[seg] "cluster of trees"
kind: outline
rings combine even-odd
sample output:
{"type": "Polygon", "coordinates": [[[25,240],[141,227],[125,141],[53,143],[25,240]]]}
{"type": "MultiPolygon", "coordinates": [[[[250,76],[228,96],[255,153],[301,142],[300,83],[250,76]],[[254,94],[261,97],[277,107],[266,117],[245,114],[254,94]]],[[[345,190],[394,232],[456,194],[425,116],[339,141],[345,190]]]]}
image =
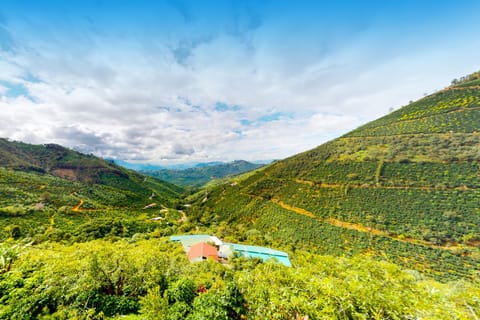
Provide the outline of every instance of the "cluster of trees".
{"type": "Polygon", "coordinates": [[[478,108],[473,109],[462,109],[457,112],[447,113],[443,113],[433,116],[416,119],[413,121],[396,121],[384,126],[378,126],[370,128],[366,128],[361,131],[349,133],[352,136],[372,136],[395,135],[406,134],[437,133],[462,132],[470,133],[478,131],[478,125],[480,118],[480,112],[478,108]]]}
{"type": "Polygon", "coordinates": [[[40,202],[57,209],[63,206],[68,206],[72,207],[79,202],[79,199],[83,199],[87,208],[89,204],[93,208],[101,209],[110,207],[115,208],[129,207],[138,209],[144,207],[150,199],[172,207],[184,189],[150,178],[133,175],[128,179],[123,178],[116,175],[102,175],[104,184],[87,184],[65,180],[46,174],[30,173],[0,168],[0,207],[19,204],[33,206],[40,202]],[[153,198],[149,198],[153,192],[153,198]]]}
{"type": "MultiPolygon", "coordinates": [[[[227,221],[235,221],[239,218],[252,216],[253,207],[252,200],[257,197],[269,200],[275,197],[290,205],[307,210],[321,218],[335,218],[348,222],[358,223],[364,226],[382,230],[396,236],[400,235],[430,242],[436,245],[455,242],[467,244],[470,240],[465,235],[480,233],[480,220],[476,204],[480,199],[480,192],[477,188],[469,189],[446,188],[455,186],[456,180],[460,184],[475,187],[475,183],[470,184],[466,181],[462,181],[462,175],[457,174],[463,167],[450,166],[453,172],[446,175],[446,171],[440,172],[444,167],[436,164],[412,165],[413,170],[404,170],[402,166],[410,167],[410,164],[384,164],[382,171],[381,184],[373,183],[373,175],[367,183],[357,176],[348,182],[335,180],[333,175],[340,172],[339,177],[349,176],[346,172],[365,167],[360,163],[356,165],[347,164],[336,166],[331,163],[321,167],[332,168],[331,175],[325,178],[323,183],[333,183],[325,186],[320,182],[281,180],[265,177],[249,184],[242,189],[229,188],[227,195],[223,194],[225,201],[215,202],[216,210],[227,221]],[[416,183],[388,184],[384,175],[392,175],[392,171],[398,174],[398,170],[392,170],[392,167],[403,169],[403,179],[413,178],[420,172],[424,177],[416,183]],[[446,179],[454,186],[447,186],[438,182],[427,179],[427,175],[434,176],[436,167],[440,178],[454,176],[456,179],[446,179]],[[238,196],[239,191],[252,196],[250,198],[238,196]],[[447,212],[456,212],[456,218],[452,218],[447,212]]],[[[472,173],[471,165],[465,164],[465,172],[472,173]]],[[[373,174],[374,167],[369,165],[367,173],[373,174]]],[[[206,203],[201,209],[207,212],[210,204],[206,203]]],[[[203,223],[212,215],[203,215],[203,223]]],[[[216,194],[212,194],[212,201],[216,201],[216,194]]],[[[257,208],[256,212],[263,212],[257,208]]]]}
{"type": "Polygon", "coordinates": [[[71,242],[78,241],[85,241],[98,238],[131,236],[136,233],[150,232],[155,229],[159,229],[158,234],[171,234],[171,228],[177,224],[179,217],[173,214],[161,221],[153,222],[148,219],[163,215],[159,211],[163,205],[170,206],[177,204],[179,192],[183,189],[149,178],[133,175],[134,182],[130,183],[128,179],[120,179],[117,187],[99,184],[90,185],[79,182],[73,182],[46,174],[41,174],[34,172],[23,172],[0,168],[0,242],[12,238],[30,237],[35,243],[51,240],[71,242]],[[148,210],[143,210],[144,206],[153,202],[158,203],[155,208],[148,210]],[[71,210],[80,203],[81,207],[77,211],[71,210]],[[126,188],[121,191],[119,187],[126,188]]]}
{"type": "Polygon", "coordinates": [[[457,79],[453,79],[451,83],[456,86],[475,86],[479,84],[480,84],[480,70],[479,72],[475,72],[471,74],[457,79]]]}
{"type": "Polygon", "coordinates": [[[292,244],[297,248],[325,254],[340,255],[364,254],[381,259],[392,261],[406,268],[418,270],[423,273],[441,280],[468,278],[480,271],[478,256],[465,256],[463,252],[450,251],[396,240],[389,237],[379,236],[344,228],[339,228],[323,222],[290,211],[270,203],[262,206],[262,212],[267,213],[255,219],[255,227],[275,240],[292,244]]]}
{"type": "MultiPolygon", "coordinates": [[[[448,242],[463,242],[464,235],[472,233],[480,233],[480,223],[479,210],[475,204],[480,200],[480,193],[478,189],[456,190],[444,189],[398,188],[389,188],[341,185],[334,187],[311,186],[303,183],[290,182],[282,184],[281,188],[277,186],[274,195],[290,205],[305,209],[322,218],[332,217],[348,222],[359,223],[365,226],[386,231],[393,234],[422,239],[427,231],[436,234],[435,240],[431,239],[434,244],[442,244],[448,242]],[[455,212],[455,217],[447,213],[449,212],[455,212]],[[368,202],[363,200],[368,198],[368,202]]],[[[262,193],[270,196],[271,192],[266,191],[262,193]]]]}

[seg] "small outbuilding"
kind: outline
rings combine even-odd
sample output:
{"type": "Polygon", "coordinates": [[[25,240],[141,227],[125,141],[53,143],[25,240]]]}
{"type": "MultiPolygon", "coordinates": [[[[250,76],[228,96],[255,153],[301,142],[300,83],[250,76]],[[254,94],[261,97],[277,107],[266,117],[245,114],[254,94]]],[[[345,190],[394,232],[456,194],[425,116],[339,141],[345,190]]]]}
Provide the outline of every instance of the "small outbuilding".
{"type": "Polygon", "coordinates": [[[218,253],[217,248],[207,243],[196,243],[190,247],[190,249],[188,253],[188,257],[191,262],[194,262],[206,260],[209,258],[211,258],[218,262],[218,253]]]}

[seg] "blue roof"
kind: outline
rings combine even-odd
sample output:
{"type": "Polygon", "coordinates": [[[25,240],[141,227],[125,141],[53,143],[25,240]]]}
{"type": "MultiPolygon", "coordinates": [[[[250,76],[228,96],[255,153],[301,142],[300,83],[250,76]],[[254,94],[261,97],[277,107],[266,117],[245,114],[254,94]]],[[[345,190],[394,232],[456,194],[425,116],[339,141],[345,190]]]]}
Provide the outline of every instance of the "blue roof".
{"type": "Polygon", "coordinates": [[[231,246],[234,251],[245,257],[250,258],[259,258],[265,261],[271,259],[275,259],[286,266],[291,267],[291,263],[286,252],[284,252],[265,247],[255,246],[249,245],[239,244],[225,243],[230,246],[231,246]]]}

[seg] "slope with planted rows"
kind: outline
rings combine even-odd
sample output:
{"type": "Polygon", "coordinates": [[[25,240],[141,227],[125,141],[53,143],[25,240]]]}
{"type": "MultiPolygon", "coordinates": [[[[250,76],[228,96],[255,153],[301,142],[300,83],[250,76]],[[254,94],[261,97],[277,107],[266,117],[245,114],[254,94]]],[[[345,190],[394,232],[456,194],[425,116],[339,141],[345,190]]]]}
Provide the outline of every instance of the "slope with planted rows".
{"type": "Polygon", "coordinates": [[[384,117],[369,123],[339,138],[306,152],[276,163],[236,184],[226,184],[201,197],[191,211],[202,223],[217,224],[223,221],[232,226],[259,230],[267,237],[279,239],[297,246],[305,246],[324,253],[341,255],[359,253],[380,257],[440,278],[469,277],[480,270],[480,206],[480,85],[480,73],[475,73],[447,88],[410,104],[384,117]]]}

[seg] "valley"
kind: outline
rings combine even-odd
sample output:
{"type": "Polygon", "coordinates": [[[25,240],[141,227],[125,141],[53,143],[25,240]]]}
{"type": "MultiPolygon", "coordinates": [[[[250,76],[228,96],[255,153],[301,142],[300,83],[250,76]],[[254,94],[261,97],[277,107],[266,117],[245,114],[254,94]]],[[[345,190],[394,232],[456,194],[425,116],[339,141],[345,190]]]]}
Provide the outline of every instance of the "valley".
{"type": "Polygon", "coordinates": [[[146,175],[184,187],[198,188],[208,183],[216,183],[222,180],[245,172],[252,171],[258,168],[262,167],[262,165],[240,160],[227,163],[197,164],[194,168],[179,169],[175,170],[171,169],[151,170],[140,170],[140,172],[146,175]]]}
{"type": "Polygon", "coordinates": [[[198,188],[179,186],[123,168],[110,161],[73,151],[58,145],[33,145],[2,139],[0,145],[0,319],[289,319],[307,316],[311,319],[476,319],[480,313],[480,208],[480,137],[478,127],[480,88],[468,84],[478,78],[478,72],[451,87],[417,101],[316,148],[266,166],[203,184],[198,188]],[[191,264],[180,246],[171,243],[169,239],[214,233],[229,243],[281,249],[291,260],[291,268],[274,260],[250,259],[234,254],[224,266],[211,259],[191,264]]]}
{"type": "Polygon", "coordinates": [[[236,0],[63,0],[0,0],[0,320],[480,320],[480,18],[480,1],[236,0]]]}

